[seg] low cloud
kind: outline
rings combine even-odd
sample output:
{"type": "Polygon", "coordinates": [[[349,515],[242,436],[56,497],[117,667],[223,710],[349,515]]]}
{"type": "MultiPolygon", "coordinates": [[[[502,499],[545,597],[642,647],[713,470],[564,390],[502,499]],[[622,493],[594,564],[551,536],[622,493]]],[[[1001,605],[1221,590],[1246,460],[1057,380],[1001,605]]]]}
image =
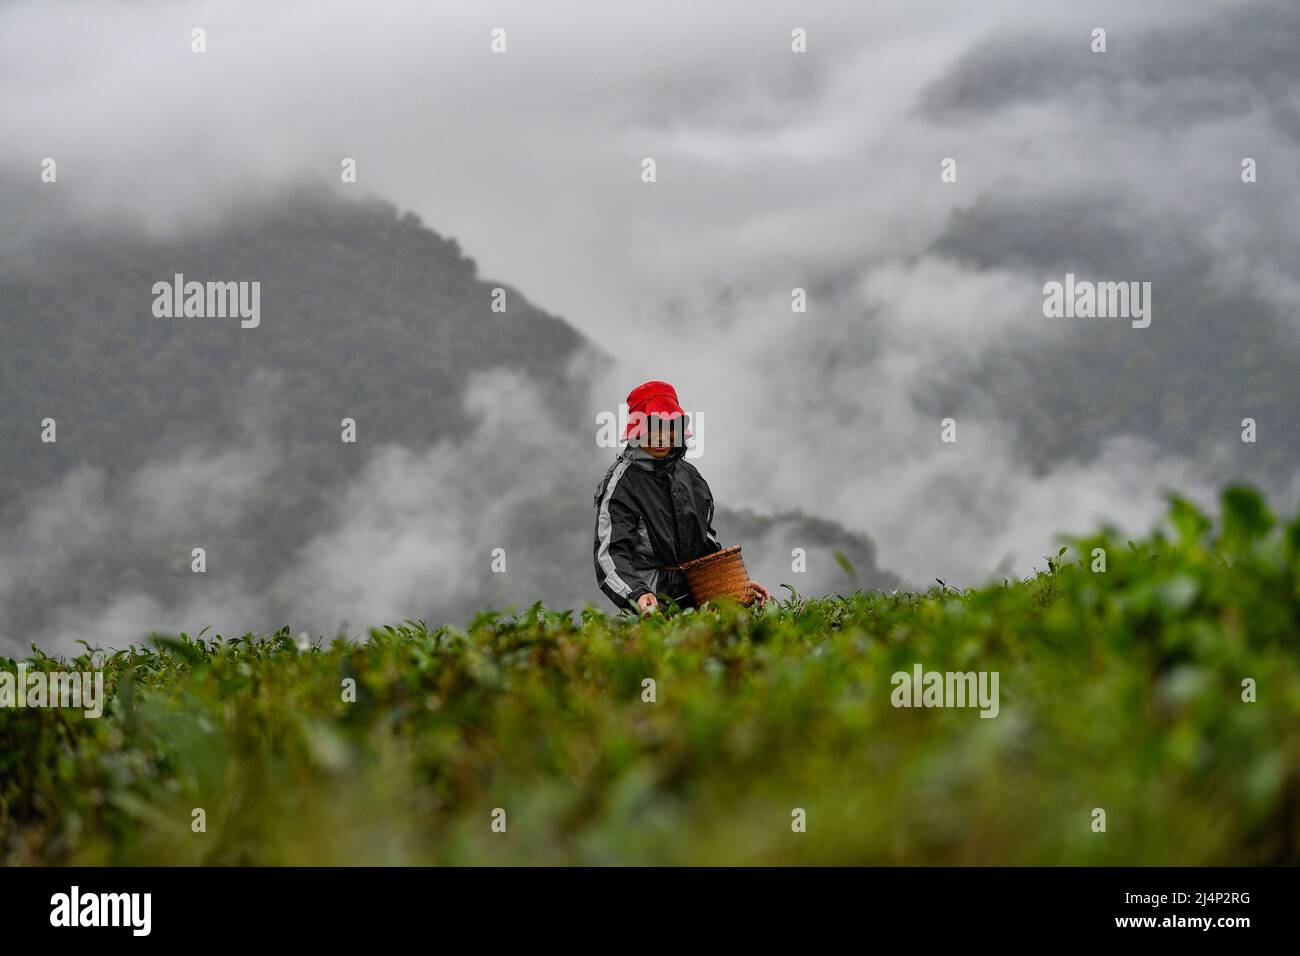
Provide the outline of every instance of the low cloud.
{"type": "MultiPolygon", "coordinates": [[[[9,120],[0,163],[7,184],[32,189],[41,157],[59,158],[60,182],[39,201],[74,213],[85,230],[125,215],[166,234],[212,227],[234,198],[257,203],[305,180],[337,183],[340,158],[358,158],[361,189],[390,198],[462,244],[481,268],[572,323],[610,357],[589,380],[589,407],[611,411],[640,380],[667,378],[708,421],[708,454],[698,462],[722,506],[828,518],[876,540],[881,564],[912,582],[974,583],[993,573],[1028,573],[1062,530],[1085,530],[1104,518],[1139,530],[1160,516],[1166,486],[1203,497],[1228,477],[1255,478],[1292,504],[1299,489],[1230,447],[1236,425],[1274,384],[1300,344],[1293,256],[1300,243],[1287,172],[1300,162],[1294,55],[1300,16],[1292,3],[1097,3],[1081,9],[1008,1],[983,4],[876,4],[822,9],[780,3],[595,7],[587,4],[381,5],[359,21],[354,4],[226,5],[10,3],[0,13],[0,110],[9,120]],[[1043,318],[1041,283],[1091,269],[1102,279],[1154,281],[1157,319],[1124,339],[1043,318]],[[1180,420],[1208,380],[1231,401],[1180,420]],[[809,29],[809,53],[799,60],[788,47],[791,26],[809,29]],[[505,25],[511,52],[492,57],[487,29],[505,25]],[[190,29],[208,29],[209,53],[189,53],[190,29]],[[1109,53],[1088,51],[1093,27],[1108,29],[1109,53]],[[1259,183],[1240,182],[1242,157],[1259,160],[1259,183]],[[1077,371],[1065,400],[1048,370],[1077,371]],[[659,181],[639,182],[642,157],[657,158],[659,181]],[[958,442],[940,442],[940,419],[957,419],[958,442]],[[793,287],[808,290],[808,313],[790,312],[793,287]],[[940,161],[957,159],[958,182],[940,183],[940,161]]],[[[73,469],[24,513],[0,546],[0,600],[24,608],[44,599],[63,608],[34,639],[65,645],[73,636],[216,620],[264,630],[283,618],[323,631],[407,616],[464,614],[485,602],[597,601],[589,579],[545,558],[590,547],[588,492],[609,457],[592,448],[587,420],[540,432],[511,411],[531,387],[506,371],[474,382],[466,403],[480,425],[461,441],[377,449],[293,562],[254,582],[225,554],[183,602],[154,604],[148,580],[111,573],[111,542],[129,541],[169,555],[155,573],[186,574],[195,525],[238,535],[246,489],[285,468],[251,425],[232,448],[183,447],[117,484],[93,469],[73,469]],[[487,571],[491,548],[505,548],[508,574],[487,571]]],[[[1,236],[10,266],[47,220],[40,207],[1,236]]],[[[773,538],[745,547],[762,573],[780,576],[789,549],[773,538]]],[[[1284,443],[1286,424],[1272,421],[1260,432],[1284,443]]]]}

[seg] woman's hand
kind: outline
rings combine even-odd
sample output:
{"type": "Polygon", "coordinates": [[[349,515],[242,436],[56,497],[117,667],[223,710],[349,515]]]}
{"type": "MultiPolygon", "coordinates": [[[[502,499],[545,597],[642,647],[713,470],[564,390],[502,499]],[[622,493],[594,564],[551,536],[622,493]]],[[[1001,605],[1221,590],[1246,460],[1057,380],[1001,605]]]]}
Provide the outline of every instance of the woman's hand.
{"type": "Polygon", "coordinates": [[[644,616],[648,614],[657,612],[658,608],[657,596],[652,592],[647,592],[637,599],[637,606],[640,614],[644,616]]]}
{"type": "Polygon", "coordinates": [[[755,595],[760,608],[771,598],[770,592],[762,585],[755,581],[748,581],[749,590],[755,595]]]}

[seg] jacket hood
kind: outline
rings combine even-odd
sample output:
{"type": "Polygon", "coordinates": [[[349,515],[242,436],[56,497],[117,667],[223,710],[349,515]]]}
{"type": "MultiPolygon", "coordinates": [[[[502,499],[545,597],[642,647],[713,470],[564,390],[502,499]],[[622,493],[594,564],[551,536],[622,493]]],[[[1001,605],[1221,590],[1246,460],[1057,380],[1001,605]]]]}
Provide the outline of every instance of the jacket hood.
{"type": "Polygon", "coordinates": [[[622,454],[636,465],[648,471],[663,471],[672,467],[685,456],[687,450],[684,445],[678,445],[672,448],[667,456],[662,459],[658,459],[651,455],[645,448],[635,444],[628,444],[622,454]]]}

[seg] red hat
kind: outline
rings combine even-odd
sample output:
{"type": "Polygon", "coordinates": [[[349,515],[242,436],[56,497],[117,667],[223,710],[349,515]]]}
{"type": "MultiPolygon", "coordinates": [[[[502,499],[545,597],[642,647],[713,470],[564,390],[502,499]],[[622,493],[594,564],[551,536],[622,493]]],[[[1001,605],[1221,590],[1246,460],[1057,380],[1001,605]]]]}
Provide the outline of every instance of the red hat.
{"type": "Polygon", "coordinates": [[[650,381],[638,386],[630,392],[627,398],[629,417],[624,436],[625,440],[642,436],[647,417],[654,416],[664,419],[672,419],[683,418],[685,426],[683,438],[691,437],[693,433],[689,427],[689,417],[680,406],[675,389],[671,384],[661,381],[650,381]]]}

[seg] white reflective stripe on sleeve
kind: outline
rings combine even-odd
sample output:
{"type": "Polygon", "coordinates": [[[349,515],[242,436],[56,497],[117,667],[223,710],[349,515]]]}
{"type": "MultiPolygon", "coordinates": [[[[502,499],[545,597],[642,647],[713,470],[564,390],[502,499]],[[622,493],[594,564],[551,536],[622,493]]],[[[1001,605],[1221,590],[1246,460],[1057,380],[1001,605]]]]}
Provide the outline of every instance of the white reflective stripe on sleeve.
{"type": "Polygon", "coordinates": [[[611,475],[599,507],[597,526],[599,545],[597,556],[598,561],[605,574],[605,583],[614,591],[624,598],[631,598],[631,589],[618,575],[615,564],[609,552],[612,533],[612,521],[609,511],[610,501],[618,481],[631,463],[629,459],[625,458],[616,465],[611,475]]]}

